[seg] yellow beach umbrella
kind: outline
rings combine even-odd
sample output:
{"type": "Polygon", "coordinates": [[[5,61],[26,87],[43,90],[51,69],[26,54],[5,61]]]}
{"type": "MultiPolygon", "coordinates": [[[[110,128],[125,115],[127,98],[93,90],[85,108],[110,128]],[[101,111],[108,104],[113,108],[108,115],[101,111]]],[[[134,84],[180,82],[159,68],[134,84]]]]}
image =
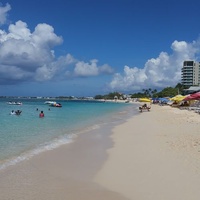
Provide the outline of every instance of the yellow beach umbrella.
{"type": "Polygon", "coordinates": [[[151,99],[145,98],[139,98],[139,101],[142,102],[151,102],[151,99]]]}
{"type": "Polygon", "coordinates": [[[181,95],[177,95],[173,97],[169,100],[179,102],[183,100],[186,96],[181,95]]]}

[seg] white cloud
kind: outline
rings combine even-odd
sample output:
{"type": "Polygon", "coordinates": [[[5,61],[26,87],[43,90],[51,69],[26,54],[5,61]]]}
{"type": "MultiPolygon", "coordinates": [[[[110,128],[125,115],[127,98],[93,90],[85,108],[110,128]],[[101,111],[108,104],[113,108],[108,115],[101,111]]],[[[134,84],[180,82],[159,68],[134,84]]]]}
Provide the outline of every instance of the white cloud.
{"type": "Polygon", "coordinates": [[[90,63],[86,63],[82,61],[77,62],[75,67],[74,72],[76,76],[94,76],[98,75],[98,71],[97,62],[99,61],[95,60],[91,60],[90,63]]]}
{"type": "Polygon", "coordinates": [[[136,67],[132,68],[126,65],[122,74],[116,73],[113,78],[109,85],[112,90],[128,91],[139,90],[151,87],[152,88],[160,88],[168,86],[173,86],[177,84],[177,83],[181,81],[181,70],[183,63],[183,61],[188,60],[197,60],[200,47],[199,40],[188,43],[184,41],[179,41],[175,40],[171,45],[172,53],[171,55],[165,52],[161,52],[157,58],[152,58],[147,61],[143,69],[140,69],[136,67]]]}
{"type": "MultiPolygon", "coordinates": [[[[54,33],[54,29],[48,24],[38,24],[35,29],[33,33],[29,30],[26,23],[21,21],[18,21],[14,24],[9,25],[8,29],[8,33],[0,29],[0,71],[4,68],[5,64],[8,70],[6,75],[7,79],[11,82],[16,79],[14,76],[18,74],[11,74],[9,69],[14,67],[20,70],[22,74],[26,74],[31,72],[32,76],[28,78],[33,80],[33,78],[38,76],[38,71],[43,71],[39,68],[42,68],[45,74],[44,66],[51,65],[55,58],[53,48],[57,45],[62,44],[62,38],[58,36],[54,33]]],[[[21,81],[25,81],[28,76],[21,76],[21,81]]],[[[5,73],[1,73],[0,76],[1,79],[4,80],[5,73]]]]}
{"type": "Polygon", "coordinates": [[[13,66],[1,65],[0,70],[0,84],[5,84],[5,81],[7,84],[8,80],[12,84],[20,82],[25,79],[29,79],[32,75],[32,73],[31,72],[27,72],[20,69],[19,67],[13,66]]]}
{"type": "Polygon", "coordinates": [[[49,80],[53,77],[56,72],[56,67],[54,65],[50,65],[50,66],[45,65],[41,67],[36,70],[35,79],[35,80],[40,81],[45,81],[49,80]]]}
{"type": "MultiPolygon", "coordinates": [[[[100,74],[108,74],[113,72],[112,68],[106,64],[102,66],[97,65],[98,61],[95,59],[91,60],[89,63],[77,60],[72,55],[68,54],[65,56],[55,57],[53,48],[58,45],[62,43],[62,38],[56,35],[54,31],[53,27],[47,24],[38,24],[33,32],[30,31],[26,23],[18,20],[15,24],[10,24],[8,28],[8,33],[0,29],[0,71],[6,66],[7,69],[11,68],[12,70],[14,66],[14,68],[20,70],[21,74],[27,74],[30,76],[21,76],[21,81],[31,80],[34,81],[45,81],[58,78],[63,79],[70,76],[76,77],[80,76],[85,77],[92,76],[96,76],[100,74]]],[[[10,74],[10,70],[6,70],[8,71],[0,74],[0,79],[5,80],[5,84],[13,83],[16,79],[20,81],[20,78],[16,78],[17,74],[10,74]],[[8,77],[5,79],[4,77],[8,77]]]]}
{"type": "MultiPolygon", "coordinates": [[[[36,26],[33,32],[31,32],[26,23],[20,20],[8,26],[8,31],[0,29],[0,84],[11,84],[19,82],[28,81],[47,81],[53,79],[65,79],[70,77],[77,77],[82,76],[86,77],[91,76],[96,76],[100,74],[107,74],[112,73],[112,68],[106,64],[102,66],[98,66],[96,59],[91,60],[89,63],[77,60],[73,56],[69,54],[56,58],[54,54],[54,50],[55,46],[60,45],[63,41],[62,37],[56,35],[53,27],[45,23],[41,23],[36,26]]],[[[0,24],[6,23],[7,19],[7,13],[11,8],[9,4],[4,7],[0,6],[0,24]]]]}
{"type": "Polygon", "coordinates": [[[8,12],[9,11],[11,10],[11,7],[8,3],[4,6],[6,7],[0,6],[0,25],[5,24],[7,20],[8,12]]]}
{"type": "Polygon", "coordinates": [[[143,83],[147,78],[145,74],[143,69],[135,68],[137,67],[131,68],[129,66],[125,66],[124,69],[123,74],[117,73],[115,74],[113,79],[111,83],[110,82],[110,86],[113,90],[114,89],[122,91],[135,90],[139,89],[139,85],[143,83]],[[136,83],[138,84],[135,84],[136,83]]]}
{"type": "Polygon", "coordinates": [[[69,54],[68,54],[65,56],[58,57],[60,58],[54,62],[48,64],[48,65],[46,64],[40,67],[36,70],[35,76],[35,80],[38,81],[44,81],[51,80],[53,77],[61,75],[65,77],[69,72],[66,71],[67,66],[69,66],[71,64],[76,62],[76,60],[69,54]]]}
{"type": "Polygon", "coordinates": [[[91,63],[80,61],[78,61],[75,66],[74,71],[74,75],[77,76],[87,77],[90,76],[96,76],[100,74],[109,74],[113,73],[113,70],[109,65],[105,64],[101,66],[97,66],[98,60],[94,59],[89,62],[91,63]]]}
{"type": "Polygon", "coordinates": [[[99,72],[105,74],[113,74],[114,70],[112,67],[107,64],[105,64],[99,67],[99,72]]]}
{"type": "Polygon", "coordinates": [[[20,21],[17,21],[16,24],[11,24],[8,29],[9,30],[9,34],[7,34],[7,39],[9,38],[18,39],[20,40],[21,39],[25,41],[31,40],[31,33],[29,29],[28,28],[27,24],[24,21],[23,23],[20,19],[20,21]]]}
{"type": "Polygon", "coordinates": [[[62,38],[57,36],[54,32],[54,31],[53,27],[47,24],[43,23],[44,24],[38,24],[35,29],[35,30],[32,35],[32,39],[33,43],[42,48],[45,48],[50,49],[57,45],[58,45],[62,42],[62,38]]]}

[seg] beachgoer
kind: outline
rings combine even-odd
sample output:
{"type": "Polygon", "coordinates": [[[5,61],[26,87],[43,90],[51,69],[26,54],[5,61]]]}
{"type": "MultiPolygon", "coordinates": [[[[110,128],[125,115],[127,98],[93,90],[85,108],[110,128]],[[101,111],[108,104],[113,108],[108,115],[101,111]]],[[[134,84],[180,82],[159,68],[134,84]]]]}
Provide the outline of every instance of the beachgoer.
{"type": "Polygon", "coordinates": [[[147,108],[147,104],[146,103],[141,107],[146,108],[147,108]]]}
{"type": "Polygon", "coordinates": [[[17,110],[16,112],[15,110],[16,115],[20,115],[22,111],[21,110],[17,110]]]}
{"type": "Polygon", "coordinates": [[[42,110],[39,115],[40,118],[43,118],[44,116],[44,114],[42,110]]]}
{"type": "Polygon", "coordinates": [[[10,114],[11,115],[15,115],[16,114],[14,110],[12,110],[10,114]]]}

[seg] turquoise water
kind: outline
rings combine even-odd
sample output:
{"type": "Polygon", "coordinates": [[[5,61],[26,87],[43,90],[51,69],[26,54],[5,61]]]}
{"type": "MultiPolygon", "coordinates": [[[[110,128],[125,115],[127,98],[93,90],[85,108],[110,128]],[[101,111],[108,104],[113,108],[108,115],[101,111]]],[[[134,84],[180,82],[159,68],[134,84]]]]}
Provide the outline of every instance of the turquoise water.
{"type": "Polygon", "coordinates": [[[22,99],[18,100],[10,99],[0,99],[0,169],[4,168],[8,166],[29,158],[32,156],[41,152],[55,148],[63,144],[66,144],[74,140],[77,135],[86,131],[98,128],[103,124],[110,123],[121,120],[126,116],[132,114],[132,110],[133,104],[117,103],[107,103],[92,101],[58,101],[62,104],[62,108],[50,107],[48,105],[44,104],[45,100],[29,99],[22,99]],[[21,101],[23,105],[10,105],[6,103],[11,100],[12,101],[21,101]],[[21,115],[10,115],[10,111],[18,109],[22,111],[21,115]],[[45,118],[39,118],[39,114],[41,110],[45,113],[45,118]],[[122,110],[124,114],[121,117],[122,110]]]}

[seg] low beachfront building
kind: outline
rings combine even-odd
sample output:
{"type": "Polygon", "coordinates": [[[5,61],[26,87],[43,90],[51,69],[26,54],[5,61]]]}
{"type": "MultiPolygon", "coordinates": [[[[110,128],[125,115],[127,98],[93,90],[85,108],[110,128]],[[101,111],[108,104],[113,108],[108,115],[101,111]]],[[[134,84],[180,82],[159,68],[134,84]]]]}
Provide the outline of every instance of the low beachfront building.
{"type": "Polygon", "coordinates": [[[195,93],[200,91],[200,86],[192,86],[187,89],[184,89],[184,95],[195,93]]]}

